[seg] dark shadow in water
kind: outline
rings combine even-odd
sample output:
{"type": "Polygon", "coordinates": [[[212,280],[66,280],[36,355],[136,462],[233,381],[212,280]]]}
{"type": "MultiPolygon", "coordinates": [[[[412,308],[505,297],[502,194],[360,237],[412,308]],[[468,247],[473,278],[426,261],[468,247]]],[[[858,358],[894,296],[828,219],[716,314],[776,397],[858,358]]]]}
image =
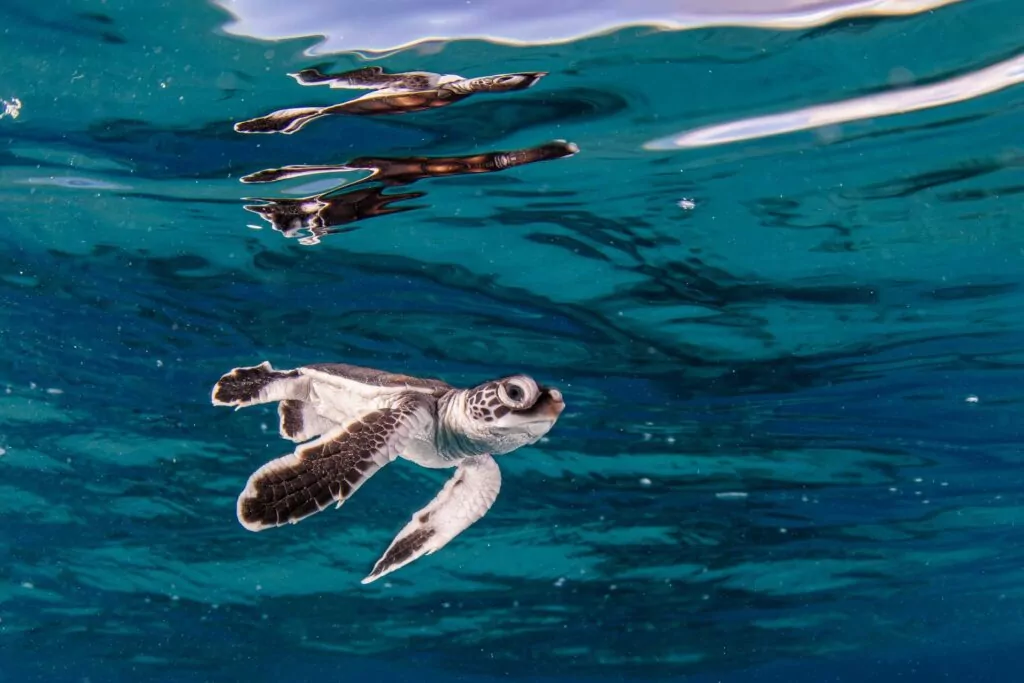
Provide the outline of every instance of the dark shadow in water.
{"type": "Polygon", "coordinates": [[[260,171],[240,178],[243,183],[266,183],[323,173],[359,171],[371,171],[368,176],[315,195],[292,199],[247,198],[246,201],[260,201],[266,203],[245,205],[245,209],[259,215],[287,238],[299,238],[300,244],[309,245],[318,244],[324,235],[352,231],[354,227],[340,228],[364,219],[421,208],[414,206],[392,206],[397,202],[424,197],[422,192],[383,194],[386,188],[409,185],[423,179],[467,174],[496,172],[527,164],[572,156],[579,151],[575,144],[559,140],[520,150],[492,152],[466,156],[382,158],[360,157],[342,165],[294,165],[260,171]],[[308,235],[299,237],[302,231],[308,231],[308,235]]]}

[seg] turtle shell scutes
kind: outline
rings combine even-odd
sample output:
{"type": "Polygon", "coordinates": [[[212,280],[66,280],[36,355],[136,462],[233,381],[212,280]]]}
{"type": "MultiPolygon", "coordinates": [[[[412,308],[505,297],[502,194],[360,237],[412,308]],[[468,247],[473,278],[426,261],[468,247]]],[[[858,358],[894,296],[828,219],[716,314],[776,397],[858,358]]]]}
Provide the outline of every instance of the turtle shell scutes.
{"type": "Polygon", "coordinates": [[[416,377],[404,374],[394,373],[353,365],[333,363],[307,365],[303,367],[312,370],[358,382],[370,386],[397,388],[407,387],[430,390],[435,393],[443,393],[452,389],[452,385],[437,379],[416,377]]]}

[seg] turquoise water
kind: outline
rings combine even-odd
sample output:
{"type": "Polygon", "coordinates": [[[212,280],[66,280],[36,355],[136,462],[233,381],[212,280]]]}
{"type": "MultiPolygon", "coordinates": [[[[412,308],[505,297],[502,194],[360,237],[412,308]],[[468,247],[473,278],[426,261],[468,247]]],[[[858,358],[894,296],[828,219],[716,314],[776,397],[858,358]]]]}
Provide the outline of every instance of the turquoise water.
{"type": "MultiPolygon", "coordinates": [[[[1024,631],[1024,474],[1022,468],[1024,197],[1024,10],[1018,0],[968,0],[905,16],[854,16],[804,28],[713,26],[673,31],[634,27],[534,44],[460,39],[375,55],[325,51],[323,39],[241,35],[224,9],[202,2],[4,2],[0,95],[18,115],[0,118],[0,241],[0,681],[559,680],[789,682],[1018,680],[1024,631]],[[338,510],[329,509],[295,526],[252,534],[237,523],[234,502],[254,469],[287,451],[273,405],[236,412],[210,405],[210,389],[224,372],[266,360],[281,368],[335,361],[442,379],[462,387],[522,371],[561,389],[568,407],[545,440],[500,458],[502,491],[489,513],[441,550],[365,587],[360,582],[397,532],[452,474],[397,460],[338,510]],[[336,104],[361,92],[301,87],[285,74],[310,67],[340,72],[371,63],[392,72],[422,70],[471,76],[543,70],[549,74],[527,91],[475,96],[443,108],[393,116],[330,116],[289,135],[240,135],[233,124],[287,107],[336,104]],[[401,186],[334,189],[368,174],[359,170],[251,185],[243,175],[295,164],[343,165],[359,158],[456,157],[536,147],[559,139],[578,146],[578,153],[490,173],[427,177],[401,186]],[[246,205],[367,190],[367,204],[342,204],[331,232],[309,241],[309,230],[279,231],[246,205]],[[398,193],[398,212],[344,218],[398,193]]],[[[261,26],[295,32],[294,25],[271,16],[261,26]]],[[[316,25],[309,6],[291,2],[290,10],[316,25]]]]}

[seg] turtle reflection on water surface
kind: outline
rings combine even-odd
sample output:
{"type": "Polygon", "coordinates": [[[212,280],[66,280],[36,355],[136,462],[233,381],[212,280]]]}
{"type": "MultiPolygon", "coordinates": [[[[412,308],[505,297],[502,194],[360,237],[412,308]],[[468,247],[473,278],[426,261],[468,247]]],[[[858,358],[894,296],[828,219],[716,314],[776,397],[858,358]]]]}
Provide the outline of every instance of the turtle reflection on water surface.
{"type": "Polygon", "coordinates": [[[547,72],[530,72],[502,74],[470,78],[426,72],[411,72],[388,74],[378,65],[335,74],[325,74],[316,69],[306,69],[289,75],[302,85],[328,85],[332,88],[367,89],[375,91],[349,101],[329,106],[288,108],[235,124],[234,129],[241,133],[295,133],[311,121],[334,114],[364,115],[399,114],[446,106],[478,93],[500,93],[527,89],[536,84],[547,72]]]}
{"type": "Polygon", "coordinates": [[[246,205],[244,209],[258,214],[286,237],[297,237],[300,231],[307,230],[310,234],[301,238],[300,244],[308,245],[317,244],[324,235],[347,231],[336,227],[377,216],[411,210],[417,207],[393,207],[391,203],[423,197],[425,193],[415,192],[384,194],[385,188],[408,185],[425,178],[496,172],[527,164],[572,156],[580,150],[574,143],[558,140],[529,148],[453,157],[357,158],[343,165],[296,165],[264,170],[242,177],[242,183],[267,183],[320,173],[370,170],[370,175],[319,194],[300,198],[271,199],[255,198],[249,200],[267,203],[246,205]]]}

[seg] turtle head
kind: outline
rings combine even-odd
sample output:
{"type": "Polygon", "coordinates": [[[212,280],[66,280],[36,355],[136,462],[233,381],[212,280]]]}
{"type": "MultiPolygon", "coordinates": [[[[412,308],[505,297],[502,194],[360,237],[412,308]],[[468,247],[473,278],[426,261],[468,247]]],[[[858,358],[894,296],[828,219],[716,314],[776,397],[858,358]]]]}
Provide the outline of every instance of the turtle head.
{"type": "Polygon", "coordinates": [[[464,392],[464,411],[460,425],[468,437],[492,454],[502,454],[536,442],[552,428],[565,408],[565,404],[560,391],[538,384],[533,378],[526,375],[515,375],[485,383],[464,392]]]}
{"type": "Polygon", "coordinates": [[[466,79],[458,83],[459,89],[471,93],[483,92],[496,93],[522,90],[532,87],[543,77],[547,75],[547,72],[523,72],[519,73],[503,74],[466,79]]]}

